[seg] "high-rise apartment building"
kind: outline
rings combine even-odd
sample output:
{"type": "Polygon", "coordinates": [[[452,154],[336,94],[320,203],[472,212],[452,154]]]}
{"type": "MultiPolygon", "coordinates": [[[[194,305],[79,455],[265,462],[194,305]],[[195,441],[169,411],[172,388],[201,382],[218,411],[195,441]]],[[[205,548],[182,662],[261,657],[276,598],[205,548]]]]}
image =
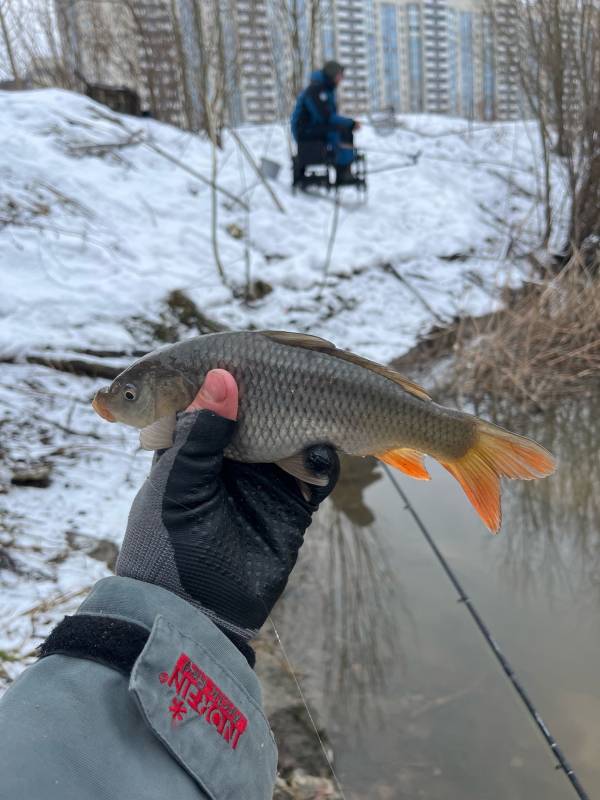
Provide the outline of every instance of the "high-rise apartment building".
{"type": "Polygon", "coordinates": [[[227,103],[231,123],[268,122],[279,118],[278,93],[275,77],[270,14],[271,0],[219,0],[210,6],[201,6],[198,0],[132,0],[120,5],[109,0],[54,0],[66,59],[76,73],[88,82],[129,87],[139,94],[143,107],[159,119],[179,125],[200,127],[203,119],[201,77],[206,69],[210,72],[204,89],[214,83],[214,71],[221,68],[227,72],[227,103]],[[214,12],[219,10],[220,26],[215,25],[214,12]],[[215,30],[219,30],[223,41],[217,45],[215,30]],[[223,58],[214,54],[217,47],[223,47],[223,58]],[[205,19],[198,18],[203,10],[205,19]]]}
{"type": "Polygon", "coordinates": [[[494,11],[496,25],[494,27],[494,51],[495,61],[494,65],[495,85],[495,115],[500,119],[509,119],[518,117],[522,111],[522,103],[519,89],[518,68],[515,56],[515,45],[518,34],[518,28],[516,16],[517,10],[514,3],[501,0],[496,0],[494,11]]]}
{"type": "Polygon", "coordinates": [[[238,119],[232,121],[259,123],[273,121],[279,117],[278,92],[271,29],[273,22],[269,0],[233,0],[231,7],[233,14],[231,18],[224,18],[224,25],[230,29],[231,43],[237,49],[239,82],[237,89],[239,94],[238,119]]]}
{"type": "Polygon", "coordinates": [[[131,0],[127,3],[117,4],[109,0],[77,1],[71,0],[55,0],[56,15],[64,51],[65,62],[70,65],[75,75],[89,84],[104,84],[115,87],[128,87],[139,94],[143,106],[159,119],[179,125],[184,123],[184,99],[182,95],[178,65],[176,36],[171,21],[169,0],[131,0]]]}
{"type": "Polygon", "coordinates": [[[358,114],[367,112],[371,108],[370,57],[373,47],[369,39],[369,31],[372,25],[371,12],[371,0],[324,0],[322,34],[322,47],[323,61],[334,58],[345,66],[344,80],[340,87],[339,96],[340,102],[346,114],[358,114]]]}
{"type": "Polygon", "coordinates": [[[512,0],[299,0],[294,4],[280,0],[154,0],[129,0],[121,5],[110,0],[55,0],[65,51],[74,68],[89,81],[132,88],[141,96],[143,106],[160,119],[196,129],[204,126],[203,95],[225,80],[224,100],[230,124],[270,122],[288,116],[295,92],[307,81],[310,69],[331,58],[345,65],[345,76],[339,91],[340,109],[351,116],[385,108],[404,113],[437,113],[484,119],[511,119],[521,112],[514,48],[518,25],[512,0]]]}
{"type": "Polygon", "coordinates": [[[514,118],[519,112],[519,96],[516,69],[511,56],[510,8],[499,0],[493,6],[494,18],[489,12],[489,0],[375,0],[375,40],[377,44],[377,67],[380,89],[380,108],[390,108],[402,112],[424,112],[460,115],[470,118],[503,119],[514,118]],[[502,17],[502,26],[495,25],[502,17]]]}

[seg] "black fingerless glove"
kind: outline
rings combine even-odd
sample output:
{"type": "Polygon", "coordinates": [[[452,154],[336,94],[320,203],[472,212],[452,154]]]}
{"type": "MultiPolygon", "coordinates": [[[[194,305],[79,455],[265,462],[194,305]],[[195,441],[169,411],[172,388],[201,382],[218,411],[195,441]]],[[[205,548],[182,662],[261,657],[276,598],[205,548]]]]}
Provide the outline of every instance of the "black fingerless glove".
{"type": "Polygon", "coordinates": [[[231,440],[236,423],[207,410],[179,415],[174,445],[160,455],[132,505],[125,538],[117,564],[117,574],[163,586],[198,606],[234,639],[249,640],[262,625],[285,587],[313,513],[335,485],[339,474],[339,462],[334,449],[326,445],[315,446],[305,452],[305,464],[311,472],[329,478],[326,487],[304,486],[304,493],[297,480],[272,464],[247,464],[223,458],[223,451],[231,440]]]}

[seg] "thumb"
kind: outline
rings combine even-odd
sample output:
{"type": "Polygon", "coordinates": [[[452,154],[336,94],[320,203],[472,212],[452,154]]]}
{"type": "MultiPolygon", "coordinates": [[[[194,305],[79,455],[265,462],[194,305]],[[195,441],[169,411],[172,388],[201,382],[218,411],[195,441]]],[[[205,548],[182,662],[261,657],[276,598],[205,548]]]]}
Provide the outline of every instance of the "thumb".
{"type": "Polygon", "coordinates": [[[218,415],[231,420],[236,420],[238,411],[238,389],[234,377],[228,372],[222,369],[216,369],[208,372],[202,386],[193,401],[184,411],[191,412],[205,409],[212,411],[218,415]]]}
{"type": "Polygon", "coordinates": [[[202,386],[193,401],[178,418],[173,449],[167,452],[170,459],[165,466],[169,473],[165,497],[178,502],[201,502],[207,491],[206,487],[214,484],[220,474],[224,450],[233,436],[238,407],[238,391],[236,382],[232,375],[224,370],[219,369],[208,372],[202,386]]]}
{"type": "Polygon", "coordinates": [[[178,452],[178,458],[214,455],[221,453],[233,435],[238,408],[238,388],[234,378],[228,371],[216,369],[208,372],[202,385],[193,401],[178,418],[174,445],[178,452]]]}

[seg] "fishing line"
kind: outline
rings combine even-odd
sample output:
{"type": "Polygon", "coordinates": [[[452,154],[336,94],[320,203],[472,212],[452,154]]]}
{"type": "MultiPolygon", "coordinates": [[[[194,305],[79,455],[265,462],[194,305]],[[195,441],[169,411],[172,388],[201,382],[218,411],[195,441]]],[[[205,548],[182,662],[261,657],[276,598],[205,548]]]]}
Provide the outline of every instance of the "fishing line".
{"type": "Polygon", "coordinates": [[[458,578],[441,552],[428,530],[392,472],[389,466],[383,463],[383,467],[395,489],[405,504],[405,508],[411,515],[456,591],[459,597],[459,601],[464,604],[488,645],[525,706],[529,714],[542,734],[557,761],[556,768],[563,770],[580,800],[590,800],[589,796],[580,783],[574,771],[556,740],[552,735],[527,692],[517,677],[513,668],[496,641],[471,600],[465,592],[458,578]]]}
{"type": "Polygon", "coordinates": [[[337,788],[341,796],[342,800],[346,800],[346,796],[342,786],[341,782],[336,773],[324,742],[320,734],[304,694],[288,656],[271,615],[269,615],[268,619],[272,627],[288,669],[295,683],[300,697],[305,708],[320,745],[325,758],[337,788]]]}

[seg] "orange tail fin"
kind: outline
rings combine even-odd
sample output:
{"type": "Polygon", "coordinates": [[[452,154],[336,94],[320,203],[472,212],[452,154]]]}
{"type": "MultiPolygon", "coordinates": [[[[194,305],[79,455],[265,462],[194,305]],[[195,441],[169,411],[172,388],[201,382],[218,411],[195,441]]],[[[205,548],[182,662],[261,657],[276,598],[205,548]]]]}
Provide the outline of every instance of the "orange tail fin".
{"type": "MultiPolygon", "coordinates": [[[[514,434],[493,424],[477,419],[477,434],[475,443],[461,458],[451,461],[439,459],[441,464],[457,479],[467,496],[489,530],[496,534],[501,524],[500,477],[529,480],[547,476],[556,470],[556,460],[545,448],[528,438],[514,434]]],[[[415,478],[430,479],[424,466],[422,454],[414,450],[402,448],[376,455],[379,459],[415,478]]]]}
{"type": "Polygon", "coordinates": [[[490,531],[494,533],[498,532],[501,524],[500,477],[529,480],[544,477],[554,472],[556,468],[556,462],[553,456],[544,448],[532,440],[512,433],[492,424],[478,420],[476,442],[460,459],[453,461],[441,461],[442,465],[458,480],[470,501],[490,531]]]}

